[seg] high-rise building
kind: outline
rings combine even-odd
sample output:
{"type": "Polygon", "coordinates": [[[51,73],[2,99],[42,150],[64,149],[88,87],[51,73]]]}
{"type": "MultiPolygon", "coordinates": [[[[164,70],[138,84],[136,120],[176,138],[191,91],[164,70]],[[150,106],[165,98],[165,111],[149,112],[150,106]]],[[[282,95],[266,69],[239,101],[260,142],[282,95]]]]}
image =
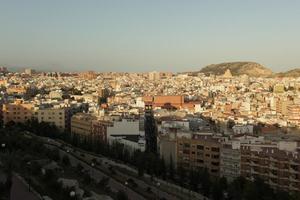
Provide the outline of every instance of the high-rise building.
{"type": "Polygon", "coordinates": [[[29,68],[28,68],[24,70],[24,73],[28,75],[32,75],[34,72],[34,70],[29,68]]]}
{"type": "Polygon", "coordinates": [[[149,72],[148,76],[149,78],[149,80],[159,80],[160,78],[160,72],[154,71],[153,72],[149,72]]]}
{"type": "Polygon", "coordinates": [[[81,78],[90,80],[95,79],[97,78],[97,74],[93,71],[88,71],[86,72],[80,73],[80,76],[81,78]]]}

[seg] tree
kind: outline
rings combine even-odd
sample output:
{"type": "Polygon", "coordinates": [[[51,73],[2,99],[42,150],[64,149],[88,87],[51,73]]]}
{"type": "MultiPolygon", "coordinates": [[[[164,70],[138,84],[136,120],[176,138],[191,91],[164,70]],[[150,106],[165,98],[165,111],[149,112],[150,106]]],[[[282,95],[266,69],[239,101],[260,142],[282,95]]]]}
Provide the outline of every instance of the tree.
{"type": "Polygon", "coordinates": [[[208,172],[208,170],[206,167],[202,172],[201,174],[200,172],[201,188],[202,192],[204,196],[209,196],[211,187],[211,183],[210,176],[208,172]]]}
{"type": "Polygon", "coordinates": [[[159,174],[162,176],[163,180],[166,180],[166,167],[164,158],[163,155],[161,159],[160,159],[159,174]]]}
{"type": "Polygon", "coordinates": [[[137,164],[138,170],[138,174],[139,176],[143,176],[144,174],[145,166],[144,159],[144,155],[143,157],[142,152],[138,151],[137,150],[137,155],[135,163],[137,164]]]}
{"type": "Polygon", "coordinates": [[[254,183],[252,182],[247,182],[245,186],[245,189],[243,195],[245,200],[254,200],[252,199],[258,200],[262,198],[260,198],[261,194],[259,194],[254,183]]]}
{"type": "Polygon", "coordinates": [[[184,186],[185,181],[186,177],[186,170],[181,166],[178,167],[178,172],[177,173],[179,177],[179,182],[180,186],[184,186]]]}
{"type": "Polygon", "coordinates": [[[68,156],[66,155],[64,155],[62,159],[62,161],[63,165],[68,166],[70,165],[70,161],[68,156]]]}
{"type": "Polygon", "coordinates": [[[242,199],[244,188],[245,188],[246,180],[244,177],[239,177],[232,181],[228,187],[228,195],[229,199],[235,200],[239,200],[242,199]]]}
{"type": "Polygon", "coordinates": [[[108,185],[110,178],[108,177],[102,177],[102,178],[98,183],[99,186],[103,188],[104,188],[108,185]]]}
{"type": "Polygon", "coordinates": [[[199,172],[198,174],[195,170],[191,170],[189,173],[189,183],[190,189],[196,191],[198,190],[199,180],[199,172]]]}
{"type": "Polygon", "coordinates": [[[229,119],[227,123],[227,127],[230,129],[232,129],[235,124],[235,122],[233,120],[229,119]]]}
{"type": "Polygon", "coordinates": [[[122,190],[121,190],[117,192],[117,196],[116,199],[119,200],[128,200],[128,197],[126,193],[122,190]]]}
{"type": "Polygon", "coordinates": [[[89,185],[90,184],[92,180],[90,175],[87,173],[85,173],[83,177],[83,182],[87,185],[89,185]]]}
{"type": "Polygon", "coordinates": [[[222,187],[219,180],[217,180],[213,183],[212,188],[212,199],[215,200],[222,200],[223,198],[223,192],[222,187]]]}
{"type": "Polygon", "coordinates": [[[173,159],[171,154],[170,156],[169,171],[169,178],[172,180],[174,180],[174,175],[175,173],[173,159]]]}

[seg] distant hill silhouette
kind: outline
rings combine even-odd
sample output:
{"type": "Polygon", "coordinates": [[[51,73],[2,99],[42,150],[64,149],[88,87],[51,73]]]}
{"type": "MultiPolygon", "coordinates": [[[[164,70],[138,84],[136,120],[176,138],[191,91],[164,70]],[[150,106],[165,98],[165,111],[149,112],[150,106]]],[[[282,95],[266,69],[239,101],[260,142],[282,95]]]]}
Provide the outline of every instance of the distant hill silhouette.
{"type": "Polygon", "coordinates": [[[228,68],[231,72],[233,76],[237,76],[245,74],[249,76],[258,76],[262,77],[265,76],[269,76],[273,74],[273,72],[269,69],[265,67],[258,63],[252,62],[227,62],[229,63],[212,64],[205,67],[200,70],[199,72],[206,74],[220,75],[224,74],[228,68]]]}
{"type": "Polygon", "coordinates": [[[298,69],[294,69],[284,72],[282,72],[274,74],[274,76],[279,77],[300,77],[300,68],[296,68],[298,69]]]}

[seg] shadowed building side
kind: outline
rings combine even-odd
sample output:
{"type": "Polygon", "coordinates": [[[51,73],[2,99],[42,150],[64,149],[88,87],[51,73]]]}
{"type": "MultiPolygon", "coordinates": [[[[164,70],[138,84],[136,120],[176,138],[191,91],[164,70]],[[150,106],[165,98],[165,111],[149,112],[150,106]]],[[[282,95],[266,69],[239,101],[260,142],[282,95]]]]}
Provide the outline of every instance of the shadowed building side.
{"type": "Polygon", "coordinates": [[[145,124],[144,126],[145,130],[146,148],[146,152],[151,152],[156,154],[157,152],[157,132],[156,121],[155,121],[152,109],[152,105],[148,103],[146,103],[145,108],[145,124]]]}

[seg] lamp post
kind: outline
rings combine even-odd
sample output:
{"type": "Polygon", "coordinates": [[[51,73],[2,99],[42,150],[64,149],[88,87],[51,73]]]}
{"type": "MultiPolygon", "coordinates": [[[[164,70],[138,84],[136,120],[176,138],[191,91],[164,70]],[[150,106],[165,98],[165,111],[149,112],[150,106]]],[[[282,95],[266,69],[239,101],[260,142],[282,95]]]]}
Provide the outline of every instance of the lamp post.
{"type": "Polygon", "coordinates": [[[76,199],[76,195],[75,191],[72,191],[70,192],[70,196],[73,200],[73,198],[76,199]]]}
{"type": "Polygon", "coordinates": [[[7,144],[3,143],[1,144],[1,148],[2,148],[4,153],[5,153],[6,147],[6,145],[7,144]]]}
{"type": "Polygon", "coordinates": [[[28,183],[28,187],[30,193],[30,188],[31,176],[30,178],[31,174],[31,163],[29,160],[27,163],[29,170],[28,183]]]}
{"type": "Polygon", "coordinates": [[[156,183],[157,187],[157,199],[159,200],[160,196],[159,198],[159,192],[160,182],[158,182],[156,183]]]}
{"type": "Polygon", "coordinates": [[[126,180],[124,184],[125,184],[125,190],[127,196],[127,191],[128,183],[126,180]]]}
{"type": "MultiPolygon", "coordinates": [[[[92,161],[91,165],[92,169],[91,170],[91,179],[93,179],[94,175],[94,169],[95,165],[92,161]]],[[[95,178],[95,179],[97,183],[97,178],[95,178]]]]}

